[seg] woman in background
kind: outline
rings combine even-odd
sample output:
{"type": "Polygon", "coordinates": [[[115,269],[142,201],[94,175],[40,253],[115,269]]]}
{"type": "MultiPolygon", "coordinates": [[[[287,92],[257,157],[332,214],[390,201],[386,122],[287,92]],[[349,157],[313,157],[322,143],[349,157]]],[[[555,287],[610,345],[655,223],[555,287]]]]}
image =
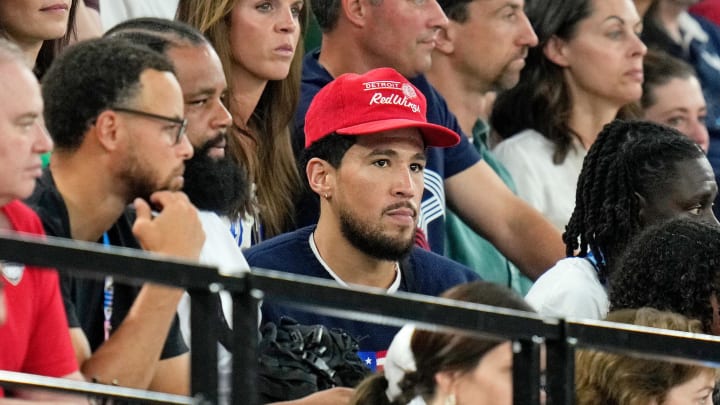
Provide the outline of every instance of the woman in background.
{"type": "Polygon", "coordinates": [[[528,0],[526,4],[526,12],[538,36],[539,44],[528,51],[527,64],[521,73],[519,85],[498,95],[491,117],[492,126],[505,140],[494,149],[497,157],[507,167],[516,183],[518,195],[544,214],[558,229],[563,230],[573,211],[576,185],[585,155],[604,125],[617,117],[629,117],[623,107],[640,99],[642,92],[642,59],[647,49],[638,36],[643,25],[632,0],[576,0],[560,1],[528,0]]]}
{"type": "Polygon", "coordinates": [[[78,0],[62,0],[52,5],[42,0],[1,0],[0,5],[0,34],[14,42],[21,48],[31,66],[35,67],[35,72],[38,77],[42,77],[56,55],[64,49],[75,35],[75,15],[78,5],[78,0]]]}
{"type": "Polygon", "coordinates": [[[681,60],[659,51],[650,50],[644,58],[644,71],[643,94],[640,101],[644,119],[673,127],[694,141],[707,153],[709,146],[709,136],[705,122],[707,115],[707,106],[701,87],[694,70],[690,65],[681,60]]]}
{"type": "Polygon", "coordinates": [[[231,228],[242,247],[247,247],[265,238],[279,234],[291,228],[294,214],[294,197],[303,187],[292,150],[288,125],[292,119],[299,98],[301,66],[303,51],[301,37],[308,13],[303,0],[270,0],[260,3],[249,0],[179,0],[177,18],[196,27],[208,37],[221,59],[229,87],[226,104],[233,118],[233,129],[228,140],[229,149],[238,161],[247,166],[251,181],[255,184],[256,201],[245,208],[243,224],[231,224],[231,228]]]}

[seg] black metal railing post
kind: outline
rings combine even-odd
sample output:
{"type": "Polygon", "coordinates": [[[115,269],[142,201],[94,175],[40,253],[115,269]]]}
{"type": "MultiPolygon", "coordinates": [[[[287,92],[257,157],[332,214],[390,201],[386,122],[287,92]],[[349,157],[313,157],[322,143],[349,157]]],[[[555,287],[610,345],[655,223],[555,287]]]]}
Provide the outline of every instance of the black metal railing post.
{"type": "Polygon", "coordinates": [[[218,404],[218,374],[217,349],[219,333],[218,329],[220,312],[218,291],[220,287],[216,284],[212,284],[209,289],[195,288],[187,290],[191,298],[190,313],[191,317],[190,321],[192,341],[191,348],[191,395],[199,402],[205,404],[218,404]],[[202,343],[197,343],[202,339],[202,343]]]}
{"type": "Polygon", "coordinates": [[[546,358],[547,366],[546,375],[547,383],[548,405],[573,405],[575,400],[574,383],[574,366],[575,362],[574,353],[574,339],[568,336],[566,323],[562,319],[558,325],[559,331],[559,337],[546,340],[546,358]]]}
{"type": "Polygon", "coordinates": [[[541,350],[542,338],[534,338],[532,339],[522,339],[512,342],[513,346],[513,402],[516,404],[541,405],[541,374],[541,350]]]}
{"type": "Polygon", "coordinates": [[[234,329],[233,344],[232,403],[236,405],[254,405],[259,404],[257,388],[257,375],[258,317],[259,305],[262,295],[259,291],[252,288],[252,275],[248,274],[245,278],[245,287],[243,291],[233,292],[233,319],[234,329]]]}

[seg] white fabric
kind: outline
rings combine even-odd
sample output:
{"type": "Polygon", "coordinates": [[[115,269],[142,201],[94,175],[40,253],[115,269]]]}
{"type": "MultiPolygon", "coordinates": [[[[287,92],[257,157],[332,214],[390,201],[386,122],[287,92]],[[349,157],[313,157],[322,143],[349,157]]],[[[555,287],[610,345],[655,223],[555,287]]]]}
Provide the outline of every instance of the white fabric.
{"type": "Polygon", "coordinates": [[[496,156],[506,167],[510,173],[516,185],[518,195],[524,200],[539,211],[557,228],[562,231],[568,223],[574,209],[577,182],[582,166],[586,151],[578,142],[574,142],[562,164],[556,166],[553,162],[554,144],[536,131],[527,129],[505,140],[496,146],[493,151],[496,156]]]}
{"type": "MultiPolygon", "coordinates": [[[[216,213],[206,211],[199,211],[199,216],[206,238],[201,250],[199,263],[218,267],[221,274],[232,276],[245,272],[249,272],[250,268],[240,249],[229,231],[227,226],[216,213]]],[[[229,403],[232,363],[232,355],[222,345],[218,344],[218,368],[219,392],[221,399],[221,403],[229,403]]],[[[178,306],[178,313],[181,332],[187,345],[191,346],[190,315],[190,296],[185,292],[178,306]]],[[[220,296],[225,317],[230,327],[232,327],[232,297],[225,291],[221,291],[220,296]]]]}
{"type": "Polygon", "coordinates": [[[528,303],[539,313],[544,316],[581,318],[590,319],[604,319],[608,312],[609,304],[606,290],[599,281],[596,270],[587,259],[574,257],[560,260],[534,283],[525,298],[528,303]]]}
{"type": "Polygon", "coordinates": [[[174,19],[178,4],[178,0],[99,0],[100,12],[100,18],[103,30],[106,31],[119,23],[132,18],[141,17],[157,17],[169,19],[174,19]]]}
{"type": "MultiPolygon", "coordinates": [[[[350,287],[350,285],[340,278],[329,266],[323,259],[320,254],[315,243],[314,238],[314,232],[312,232],[309,237],[309,244],[312,251],[318,261],[333,279],[337,282],[344,287],[350,287]]],[[[388,288],[387,293],[389,294],[397,292],[400,286],[401,280],[401,274],[399,265],[396,261],[395,271],[396,269],[396,275],[394,280],[388,288]]]]}
{"type": "MultiPolygon", "coordinates": [[[[396,334],[386,354],[384,369],[384,375],[388,383],[388,387],[386,390],[386,395],[390,401],[395,400],[401,393],[399,386],[399,382],[403,379],[406,373],[416,371],[416,366],[413,354],[411,348],[411,340],[415,330],[414,325],[406,325],[396,334]]],[[[425,401],[419,396],[411,401],[408,405],[425,405],[425,401]]]]}

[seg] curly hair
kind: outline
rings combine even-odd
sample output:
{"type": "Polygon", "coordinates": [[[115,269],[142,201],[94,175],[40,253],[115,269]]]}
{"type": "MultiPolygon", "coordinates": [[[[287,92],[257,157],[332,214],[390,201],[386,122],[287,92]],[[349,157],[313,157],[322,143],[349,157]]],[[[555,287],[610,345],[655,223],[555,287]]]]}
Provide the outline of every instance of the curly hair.
{"type": "MultiPolygon", "coordinates": [[[[417,371],[406,373],[399,384],[402,393],[391,403],[385,394],[388,383],[381,375],[370,376],[357,388],[351,404],[360,405],[407,404],[415,397],[420,396],[428,400],[434,395],[436,386],[435,375],[439,372],[449,371],[468,372],[474,369],[485,354],[503,342],[501,339],[482,339],[465,335],[433,332],[418,329],[414,331],[410,344],[417,371]]],[[[443,293],[442,297],[462,301],[530,312],[535,312],[521,297],[506,287],[482,281],[459,284],[443,293]]]]}
{"type": "Polygon", "coordinates": [[[108,38],[100,38],[81,42],[69,48],[57,58],[42,80],[42,94],[45,101],[45,121],[57,149],[72,151],[78,148],[82,143],[86,132],[100,113],[107,109],[128,104],[138,95],[141,89],[140,78],[142,73],[149,69],[174,73],[171,63],[162,55],[144,46],[135,45],[124,39],[108,38]]]}
{"type": "MultiPolygon", "coordinates": [[[[704,367],[653,360],[642,359],[592,350],[578,350],[576,354],[575,382],[576,386],[576,404],[581,405],[645,405],[654,400],[658,403],[663,403],[666,396],[672,388],[688,381],[702,373],[710,373],[717,374],[716,370],[704,367]]],[[[639,308],[641,309],[623,310],[610,313],[606,319],[609,321],[688,332],[701,333],[701,327],[699,322],[675,313],[661,311],[651,308],[639,308]]]]}
{"type": "Polygon", "coordinates": [[[658,124],[648,122],[615,120],[605,126],[585,157],[577,186],[575,208],[563,235],[567,256],[585,257],[590,249],[597,260],[601,279],[608,276],[613,263],[630,240],[643,226],[639,220],[640,204],[636,193],[651,201],[658,198],[665,186],[677,180],[675,162],[701,158],[705,154],[695,143],[674,129],[658,124]]]}
{"type": "Polygon", "coordinates": [[[647,306],[678,313],[701,321],[705,332],[709,332],[714,317],[710,299],[720,291],[720,227],[702,222],[686,219],[678,219],[649,227],[633,240],[618,263],[617,268],[611,281],[609,297],[611,309],[636,308],[647,306]]]}

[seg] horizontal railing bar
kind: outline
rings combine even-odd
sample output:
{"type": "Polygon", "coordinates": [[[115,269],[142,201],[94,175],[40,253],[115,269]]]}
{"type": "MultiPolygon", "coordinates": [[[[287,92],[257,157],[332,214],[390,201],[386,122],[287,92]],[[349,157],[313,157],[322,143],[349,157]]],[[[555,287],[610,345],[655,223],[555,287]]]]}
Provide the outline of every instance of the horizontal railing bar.
{"type": "MultiPolygon", "coordinates": [[[[216,268],[184,260],[126,248],[112,247],[57,238],[39,239],[28,236],[5,233],[0,233],[0,258],[38,266],[58,268],[61,272],[99,278],[111,275],[119,281],[136,284],[148,281],[190,289],[228,290],[232,293],[245,293],[248,287],[262,292],[268,301],[289,302],[298,307],[310,308],[320,313],[364,321],[400,326],[409,323],[431,330],[498,336],[514,340],[541,337],[547,341],[579,348],[589,347],[626,354],[712,366],[720,365],[719,337],[661,330],[607,322],[570,319],[563,325],[560,320],[528,313],[401,292],[388,295],[384,290],[358,287],[347,289],[330,280],[323,280],[263,269],[253,269],[252,273],[239,277],[220,276],[216,268]]],[[[93,385],[76,388],[78,392],[88,390],[93,385]]],[[[115,390],[129,390],[121,387],[109,387],[115,390]]],[[[42,388],[52,388],[42,383],[42,388]]],[[[48,377],[32,376],[40,379],[48,377]]]]}
{"type": "Polygon", "coordinates": [[[85,396],[91,396],[128,401],[141,401],[145,403],[188,404],[194,404],[198,402],[190,397],[143,390],[130,388],[57,378],[0,370],[0,385],[7,387],[61,391],[68,393],[76,393],[85,396]]]}
{"type": "Polygon", "coordinates": [[[54,237],[41,238],[7,232],[0,232],[0,259],[36,266],[57,268],[59,272],[93,278],[103,279],[107,274],[113,276],[117,281],[129,284],[141,284],[147,281],[186,288],[207,288],[210,284],[219,282],[220,278],[216,268],[174,257],[155,254],[137,249],[118,247],[54,237]]]}
{"type": "Polygon", "coordinates": [[[369,322],[398,326],[413,323],[424,329],[450,332],[475,333],[482,331],[482,335],[504,336],[510,339],[531,339],[535,336],[553,338],[557,336],[556,319],[543,317],[532,313],[463,302],[404,292],[388,294],[382,289],[355,286],[351,289],[340,286],[335,282],[264,269],[253,268],[250,277],[251,288],[262,290],[266,300],[290,303],[296,307],[307,308],[322,314],[369,322]],[[478,316],[478,311],[482,311],[482,316],[478,316]]]}
{"type": "Polygon", "coordinates": [[[574,319],[566,323],[568,336],[572,339],[578,348],[588,348],[616,353],[660,360],[695,364],[710,367],[720,367],[720,337],[715,336],[647,327],[603,321],[583,320],[574,319]]]}

